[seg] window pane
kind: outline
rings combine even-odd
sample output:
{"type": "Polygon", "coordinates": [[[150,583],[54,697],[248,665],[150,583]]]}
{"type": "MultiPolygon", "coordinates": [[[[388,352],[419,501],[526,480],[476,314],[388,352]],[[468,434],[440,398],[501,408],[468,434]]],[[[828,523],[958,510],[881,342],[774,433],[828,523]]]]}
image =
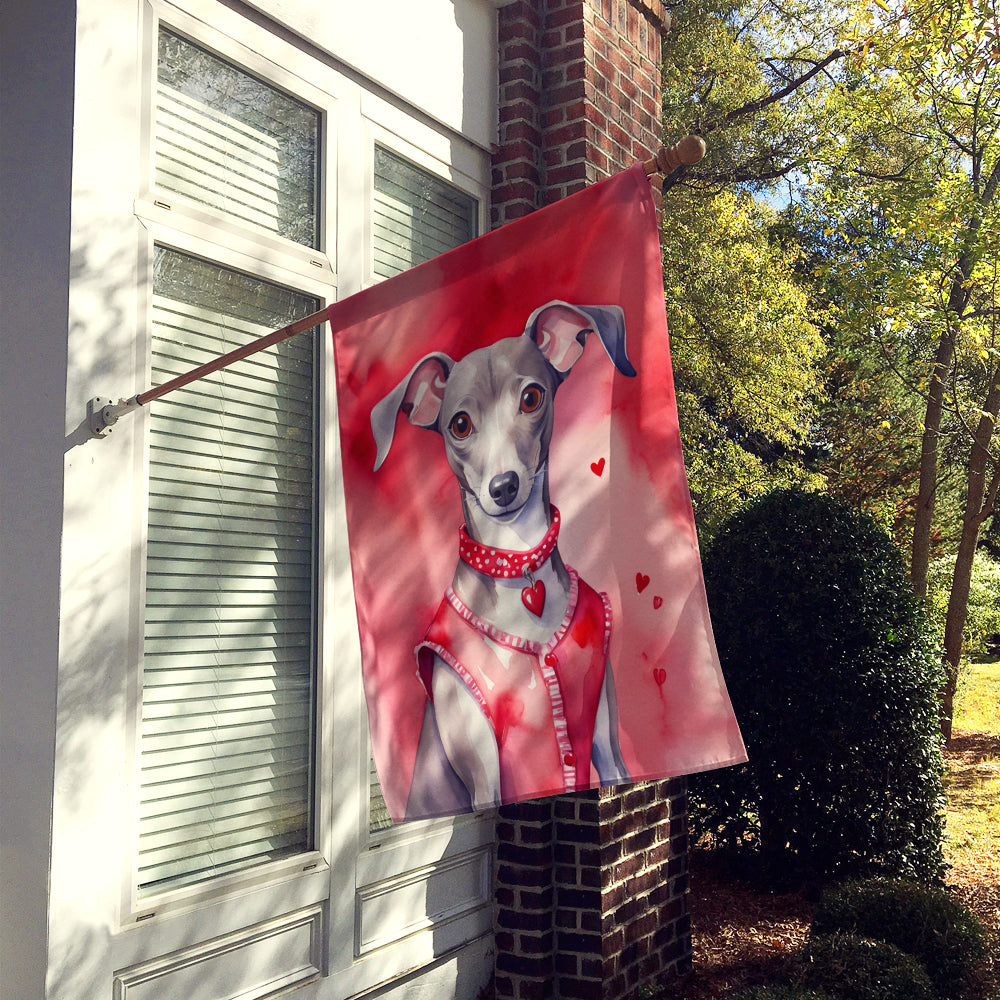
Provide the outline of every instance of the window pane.
{"type": "Polygon", "coordinates": [[[418,168],[381,147],[375,147],[374,247],[374,272],[379,277],[390,277],[476,237],[477,202],[461,190],[418,168]]]}
{"type": "MultiPolygon", "coordinates": [[[[390,277],[478,236],[477,201],[461,190],[418,168],[382,147],[376,146],[373,214],[374,272],[380,278],[390,277]]],[[[370,832],[376,832],[392,825],[373,763],[370,759],[369,810],[370,832]]]]}
{"type": "Polygon", "coordinates": [[[318,246],[319,113],[255,77],[196,46],[165,28],[160,28],[155,127],[155,183],[162,190],[175,192],[253,225],[310,247],[318,246]]]}
{"type": "MultiPolygon", "coordinates": [[[[195,882],[311,849],[314,684],[315,434],[315,330],[293,338],[176,391],[150,405],[150,468],[142,709],[139,884],[142,895],[195,882]]],[[[154,267],[152,379],[154,386],[317,309],[314,298],[163,248],[157,248],[154,267]]]]}

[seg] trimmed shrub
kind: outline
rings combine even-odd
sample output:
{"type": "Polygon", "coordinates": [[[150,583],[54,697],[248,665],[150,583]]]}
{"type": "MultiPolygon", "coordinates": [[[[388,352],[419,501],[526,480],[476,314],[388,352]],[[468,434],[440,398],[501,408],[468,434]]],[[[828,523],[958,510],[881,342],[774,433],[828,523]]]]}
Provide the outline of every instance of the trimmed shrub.
{"type": "Polygon", "coordinates": [[[890,943],[918,959],[927,971],[939,995],[946,997],[960,997],[974,966],[987,955],[987,940],[983,926],[967,907],[942,888],[922,886],[902,879],[873,879],[829,888],[823,894],[815,909],[812,933],[816,935],[848,932],[890,943]]]}
{"type": "Polygon", "coordinates": [[[901,560],[888,535],[867,516],[832,497],[781,489],[742,510],[723,527],[705,556],[704,569],[715,634],[728,688],[750,756],[748,764],[692,777],[690,785],[694,834],[711,833],[721,847],[750,848],[755,865],[774,872],[821,878],[883,873],[933,881],[943,874],[943,788],[937,693],[944,679],[939,656],[922,602],[914,595],[901,560]]]}
{"type": "Polygon", "coordinates": [[[890,944],[847,934],[836,934],[811,938],[800,955],[795,976],[803,987],[824,989],[841,1000],[933,1000],[934,992],[928,974],[918,960],[890,944]]]}

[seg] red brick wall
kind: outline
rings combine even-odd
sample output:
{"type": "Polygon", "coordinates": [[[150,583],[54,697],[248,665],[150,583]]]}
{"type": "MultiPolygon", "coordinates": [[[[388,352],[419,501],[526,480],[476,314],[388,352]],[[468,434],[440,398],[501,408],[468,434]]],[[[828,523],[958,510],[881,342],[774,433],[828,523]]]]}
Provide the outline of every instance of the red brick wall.
{"type": "MultiPolygon", "coordinates": [[[[690,967],[690,928],[687,910],[687,817],[685,780],[673,779],[529,802],[501,808],[497,824],[497,860],[495,894],[496,996],[513,1000],[622,1000],[644,984],[676,976],[690,967]]],[[[499,136],[493,163],[492,217],[494,226],[509,222],[651,155],[659,144],[659,61],[666,15],[661,0],[515,0],[499,9],[499,136]]]]}
{"type": "Polygon", "coordinates": [[[553,800],[545,799],[500,808],[496,827],[497,852],[495,886],[495,985],[497,998],[516,998],[520,1000],[554,1000],[555,891],[553,857],[553,800]]]}
{"type": "Polygon", "coordinates": [[[495,891],[496,997],[523,1000],[578,998],[582,1000],[618,1000],[632,995],[640,985],[674,978],[690,969],[691,951],[688,898],[686,783],[682,778],[570,795],[504,807],[497,822],[497,870],[495,891]]]}
{"type": "Polygon", "coordinates": [[[667,19],[662,0],[516,0],[499,10],[499,67],[500,105],[498,147],[493,159],[493,224],[499,225],[566,195],[652,154],[659,144],[659,67],[663,25],[667,19]]]}

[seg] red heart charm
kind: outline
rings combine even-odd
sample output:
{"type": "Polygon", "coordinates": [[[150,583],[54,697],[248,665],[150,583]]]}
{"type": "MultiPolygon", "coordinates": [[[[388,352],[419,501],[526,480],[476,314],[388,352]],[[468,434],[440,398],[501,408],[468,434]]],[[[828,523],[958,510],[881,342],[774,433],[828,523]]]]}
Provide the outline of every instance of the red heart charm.
{"type": "Polygon", "coordinates": [[[527,610],[536,616],[541,616],[544,609],[546,595],[544,582],[538,579],[533,586],[526,586],[521,591],[521,596],[522,602],[527,610]]]}
{"type": "Polygon", "coordinates": [[[650,576],[640,573],[636,573],[636,582],[637,592],[640,593],[647,587],[650,581],[650,576]]]}
{"type": "Polygon", "coordinates": [[[593,473],[599,477],[602,475],[605,467],[605,458],[601,457],[598,462],[591,463],[591,469],[593,473]]]}
{"type": "Polygon", "coordinates": [[[666,673],[664,668],[655,668],[653,671],[653,677],[658,686],[662,687],[666,678],[666,673]]]}
{"type": "Polygon", "coordinates": [[[658,610],[662,607],[663,601],[663,597],[656,595],[653,599],[653,607],[658,610]]]}

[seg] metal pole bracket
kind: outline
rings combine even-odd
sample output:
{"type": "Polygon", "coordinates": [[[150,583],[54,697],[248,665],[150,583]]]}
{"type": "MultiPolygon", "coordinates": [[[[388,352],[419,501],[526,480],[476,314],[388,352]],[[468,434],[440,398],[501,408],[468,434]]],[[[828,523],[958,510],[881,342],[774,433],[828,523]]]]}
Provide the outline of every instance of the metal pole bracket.
{"type": "Polygon", "coordinates": [[[87,416],[90,429],[94,437],[103,438],[109,434],[120,416],[140,406],[135,396],[129,399],[119,399],[117,403],[108,398],[97,396],[87,401],[87,416]]]}

